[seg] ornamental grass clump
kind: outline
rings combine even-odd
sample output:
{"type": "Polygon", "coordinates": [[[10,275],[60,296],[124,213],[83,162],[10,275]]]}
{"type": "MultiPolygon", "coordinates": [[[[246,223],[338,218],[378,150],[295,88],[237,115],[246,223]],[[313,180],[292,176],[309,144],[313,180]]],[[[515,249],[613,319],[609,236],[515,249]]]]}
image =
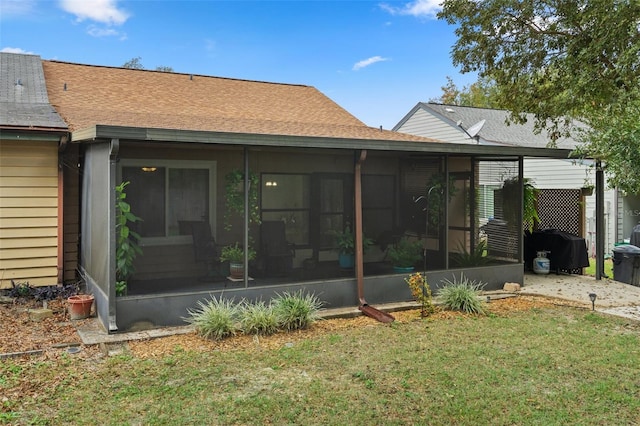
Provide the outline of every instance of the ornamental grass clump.
{"type": "Polygon", "coordinates": [[[304,294],[302,290],[292,294],[287,292],[280,293],[273,299],[271,303],[278,319],[279,328],[288,331],[307,328],[315,321],[319,318],[319,310],[322,306],[322,302],[313,294],[304,294]]]}
{"type": "Polygon", "coordinates": [[[477,283],[473,280],[470,280],[461,273],[459,282],[453,275],[453,281],[446,279],[441,281],[444,285],[438,292],[438,299],[445,309],[459,311],[476,314],[483,314],[485,311],[479,296],[480,292],[486,284],[481,282],[477,283]]]}
{"type": "Polygon", "coordinates": [[[194,310],[187,310],[189,316],[183,319],[187,322],[195,326],[196,330],[201,336],[215,340],[221,340],[237,333],[237,324],[240,318],[240,310],[239,305],[232,300],[212,297],[212,299],[206,302],[200,301],[197,304],[198,308],[194,310]]]}
{"type": "Polygon", "coordinates": [[[265,304],[262,300],[255,303],[244,303],[241,305],[240,322],[242,331],[246,334],[269,335],[276,333],[278,330],[278,319],[273,306],[265,304]]]}

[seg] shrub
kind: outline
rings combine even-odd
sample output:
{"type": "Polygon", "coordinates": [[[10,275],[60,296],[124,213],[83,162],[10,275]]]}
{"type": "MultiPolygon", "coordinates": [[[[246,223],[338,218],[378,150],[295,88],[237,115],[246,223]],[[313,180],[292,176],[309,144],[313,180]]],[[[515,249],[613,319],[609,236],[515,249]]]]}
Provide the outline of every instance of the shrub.
{"type": "Polygon", "coordinates": [[[470,280],[461,273],[459,282],[453,275],[453,281],[446,279],[442,280],[444,286],[439,289],[438,296],[439,301],[441,302],[445,309],[480,314],[484,313],[483,303],[479,297],[479,293],[486,284],[484,283],[476,283],[474,280],[470,280]]]}
{"type": "Polygon", "coordinates": [[[183,319],[187,322],[195,326],[197,332],[204,337],[216,340],[221,340],[236,333],[237,329],[236,325],[239,319],[240,307],[231,300],[222,298],[216,299],[214,296],[209,302],[198,301],[198,309],[188,311],[189,316],[183,319]]]}
{"type": "Polygon", "coordinates": [[[273,334],[278,330],[278,319],[272,305],[267,305],[262,301],[254,303],[243,303],[241,306],[240,321],[242,331],[246,334],[268,335],[273,334]]]}
{"type": "Polygon", "coordinates": [[[421,304],[421,316],[423,317],[431,315],[436,311],[432,301],[432,294],[429,286],[426,280],[426,277],[420,273],[414,273],[405,278],[405,282],[409,285],[412,295],[417,302],[421,304]]]}
{"type": "Polygon", "coordinates": [[[57,299],[65,299],[78,293],[80,289],[80,284],[77,282],[70,282],[59,285],[32,287],[28,282],[15,282],[11,279],[12,288],[7,291],[8,296],[20,299],[32,299],[38,302],[47,301],[57,299]]]}
{"type": "Polygon", "coordinates": [[[281,328],[288,331],[299,329],[305,329],[318,319],[318,312],[322,304],[316,296],[311,294],[305,294],[301,291],[292,294],[285,292],[281,295],[277,293],[277,297],[272,300],[272,305],[278,319],[278,323],[281,328]]]}

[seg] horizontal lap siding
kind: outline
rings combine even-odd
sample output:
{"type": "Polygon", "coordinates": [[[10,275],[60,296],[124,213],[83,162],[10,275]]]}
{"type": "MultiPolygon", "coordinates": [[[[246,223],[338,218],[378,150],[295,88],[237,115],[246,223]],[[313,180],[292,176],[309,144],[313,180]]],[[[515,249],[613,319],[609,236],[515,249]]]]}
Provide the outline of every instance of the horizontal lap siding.
{"type": "Polygon", "coordinates": [[[0,288],[11,288],[11,280],[18,282],[28,282],[31,286],[52,285],[57,284],[57,264],[58,240],[57,236],[58,192],[58,152],[56,143],[35,141],[9,141],[1,140],[0,145],[0,288]]]}

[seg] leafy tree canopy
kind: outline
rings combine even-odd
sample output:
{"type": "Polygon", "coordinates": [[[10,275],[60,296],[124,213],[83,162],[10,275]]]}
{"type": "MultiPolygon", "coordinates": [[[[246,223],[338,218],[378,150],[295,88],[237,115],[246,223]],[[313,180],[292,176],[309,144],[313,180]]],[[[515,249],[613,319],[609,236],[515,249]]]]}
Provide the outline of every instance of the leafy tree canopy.
{"type": "MultiPolygon", "coordinates": [[[[142,58],[138,56],[133,58],[126,62],[121,66],[124,68],[144,70],[145,69],[141,61],[142,58]]],[[[158,66],[154,69],[157,71],[168,72],[172,72],[174,71],[172,67],[166,66],[158,66]]]]}
{"type": "Polygon", "coordinates": [[[497,96],[497,86],[490,78],[481,78],[476,82],[459,89],[450,76],[447,76],[447,84],[441,87],[442,91],[441,97],[432,99],[430,101],[444,104],[485,108],[500,108],[502,107],[497,96]]]}
{"type": "Polygon", "coordinates": [[[579,153],[606,161],[608,170],[616,183],[629,192],[640,193],[640,167],[637,162],[628,170],[620,161],[640,151],[637,110],[640,100],[640,3],[636,0],[445,0],[438,16],[456,27],[457,40],[452,49],[453,62],[465,72],[478,72],[480,77],[495,80],[497,101],[502,108],[510,110],[516,122],[523,122],[525,113],[534,113],[538,130],[546,128],[555,138],[572,131],[572,119],[578,119],[588,124],[592,129],[583,134],[584,145],[579,153]],[[625,177],[617,175],[624,170],[625,177]]]}

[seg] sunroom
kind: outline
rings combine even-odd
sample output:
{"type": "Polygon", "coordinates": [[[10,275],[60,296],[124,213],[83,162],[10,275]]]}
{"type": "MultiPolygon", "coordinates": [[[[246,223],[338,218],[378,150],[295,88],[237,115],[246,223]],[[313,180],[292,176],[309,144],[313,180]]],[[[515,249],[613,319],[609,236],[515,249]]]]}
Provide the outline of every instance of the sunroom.
{"type": "Polygon", "coordinates": [[[99,316],[110,332],[126,330],[140,323],[165,326],[182,324],[188,308],[206,298],[222,296],[235,299],[268,300],[278,292],[303,290],[317,295],[328,308],[358,305],[364,298],[371,305],[412,299],[404,279],[413,271],[426,273],[429,285],[435,290],[442,279],[461,275],[487,284],[486,289],[501,288],[505,282],[523,282],[522,184],[522,156],[568,156],[568,151],[446,144],[435,142],[343,139],[231,134],[99,126],[74,134],[76,141],[92,140],[85,144],[82,205],[83,215],[81,272],[96,300],[99,316]],[[140,235],[141,254],[134,261],[135,272],[127,279],[126,291],[117,291],[116,264],[116,186],[126,181],[125,193],[132,212],[142,220],[128,225],[140,235]],[[419,252],[407,265],[394,265],[392,250],[407,241],[419,252]],[[246,266],[235,276],[222,252],[229,246],[238,247],[246,266]],[[361,250],[353,250],[355,264],[341,263],[340,248],[345,237],[352,237],[351,246],[362,240],[361,250]]]}

